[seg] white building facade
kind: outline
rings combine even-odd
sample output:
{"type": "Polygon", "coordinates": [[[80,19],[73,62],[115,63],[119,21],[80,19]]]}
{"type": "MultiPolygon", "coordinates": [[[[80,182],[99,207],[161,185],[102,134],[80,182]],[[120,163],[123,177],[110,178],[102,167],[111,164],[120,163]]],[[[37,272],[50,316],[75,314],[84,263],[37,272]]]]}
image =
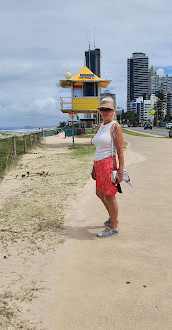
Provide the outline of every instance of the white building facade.
{"type": "Polygon", "coordinates": [[[151,93],[154,94],[162,88],[165,94],[166,93],[172,93],[172,75],[169,75],[167,74],[163,76],[162,77],[157,75],[158,76],[152,76],[151,81],[151,93]]]}
{"type": "Polygon", "coordinates": [[[158,97],[154,96],[156,95],[151,95],[149,100],[144,100],[144,121],[152,121],[153,119],[153,117],[150,111],[155,108],[156,108],[156,104],[158,100],[158,97]]]}
{"type": "Polygon", "coordinates": [[[151,86],[152,94],[154,94],[158,91],[162,90],[164,92],[166,100],[165,101],[163,105],[163,107],[164,117],[167,113],[167,109],[168,111],[168,112],[172,117],[172,75],[169,75],[167,74],[161,77],[157,75],[158,76],[153,76],[151,79],[151,86]]]}
{"type": "Polygon", "coordinates": [[[158,99],[159,98],[154,95],[151,95],[149,100],[143,100],[143,97],[140,97],[136,99],[136,102],[132,102],[132,107],[129,109],[137,113],[139,117],[139,121],[143,123],[144,122],[148,121],[152,121],[152,114],[149,112],[153,109],[156,108],[156,104],[158,99]]]}

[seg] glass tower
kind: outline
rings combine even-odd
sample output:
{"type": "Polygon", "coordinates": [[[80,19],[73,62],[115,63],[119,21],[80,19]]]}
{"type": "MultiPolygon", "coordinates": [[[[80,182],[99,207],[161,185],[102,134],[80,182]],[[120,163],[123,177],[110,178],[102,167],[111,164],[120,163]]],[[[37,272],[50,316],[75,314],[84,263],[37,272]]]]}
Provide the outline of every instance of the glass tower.
{"type": "Polygon", "coordinates": [[[97,49],[85,51],[85,55],[86,65],[93,73],[99,77],[100,77],[100,49],[96,48],[97,49]]]}
{"type": "Polygon", "coordinates": [[[149,93],[149,76],[148,61],[148,57],[143,53],[132,53],[132,57],[127,59],[127,111],[131,110],[130,106],[131,102],[135,102],[137,97],[143,97],[143,99],[148,99],[149,93]]]}

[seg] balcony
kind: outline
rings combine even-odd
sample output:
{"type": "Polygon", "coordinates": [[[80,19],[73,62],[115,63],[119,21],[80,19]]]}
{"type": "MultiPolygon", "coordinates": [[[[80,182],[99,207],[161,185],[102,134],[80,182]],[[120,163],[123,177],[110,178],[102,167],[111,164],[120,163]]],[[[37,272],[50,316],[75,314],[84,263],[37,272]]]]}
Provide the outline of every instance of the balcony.
{"type": "Polygon", "coordinates": [[[97,109],[99,106],[99,98],[97,97],[60,97],[60,110],[64,113],[72,112],[73,111],[77,113],[97,113],[97,109]]]}

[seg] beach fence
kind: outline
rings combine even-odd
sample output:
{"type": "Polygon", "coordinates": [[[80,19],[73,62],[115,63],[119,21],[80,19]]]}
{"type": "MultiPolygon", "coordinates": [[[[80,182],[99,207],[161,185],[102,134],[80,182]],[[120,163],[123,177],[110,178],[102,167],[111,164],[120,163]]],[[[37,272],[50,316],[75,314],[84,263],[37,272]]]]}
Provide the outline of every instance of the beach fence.
{"type": "Polygon", "coordinates": [[[62,128],[58,128],[44,129],[43,134],[44,137],[51,136],[55,135],[66,130],[65,129],[63,126],[62,128]]]}
{"type": "MultiPolygon", "coordinates": [[[[61,132],[65,132],[65,137],[71,137],[72,135],[72,128],[70,127],[61,127],[63,128],[59,128],[53,129],[54,128],[49,129],[45,129],[43,133],[43,135],[44,137],[56,135],[56,134],[61,132]]],[[[74,135],[78,135],[78,128],[74,128],[74,135]]]]}
{"type": "Polygon", "coordinates": [[[30,150],[33,146],[38,145],[41,141],[43,137],[43,130],[41,131],[32,132],[24,134],[19,134],[4,136],[0,136],[0,177],[1,179],[3,175],[6,168],[19,156],[25,153],[30,150]]]}

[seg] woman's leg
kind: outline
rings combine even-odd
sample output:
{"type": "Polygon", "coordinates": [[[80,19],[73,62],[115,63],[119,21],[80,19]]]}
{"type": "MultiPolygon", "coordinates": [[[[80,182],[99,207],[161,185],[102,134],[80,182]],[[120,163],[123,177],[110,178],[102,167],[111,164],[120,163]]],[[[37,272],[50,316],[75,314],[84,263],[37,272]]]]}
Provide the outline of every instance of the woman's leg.
{"type": "Polygon", "coordinates": [[[104,194],[102,190],[103,189],[96,189],[96,194],[101,200],[105,206],[109,214],[110,217],[109,209],[109,205],[106,199],[106,196],[108,196],[104,194]]]}
{"type": "Polygon", "coordinates": [[[118,206],[117,202],[116,197],[115,195],[105,195],[105,199],[107,204],[108,204],[107,209],[108,207],[110,218],[110,229],[113,230],[117,229],[117,224],[118,210],[118,206]]]}

